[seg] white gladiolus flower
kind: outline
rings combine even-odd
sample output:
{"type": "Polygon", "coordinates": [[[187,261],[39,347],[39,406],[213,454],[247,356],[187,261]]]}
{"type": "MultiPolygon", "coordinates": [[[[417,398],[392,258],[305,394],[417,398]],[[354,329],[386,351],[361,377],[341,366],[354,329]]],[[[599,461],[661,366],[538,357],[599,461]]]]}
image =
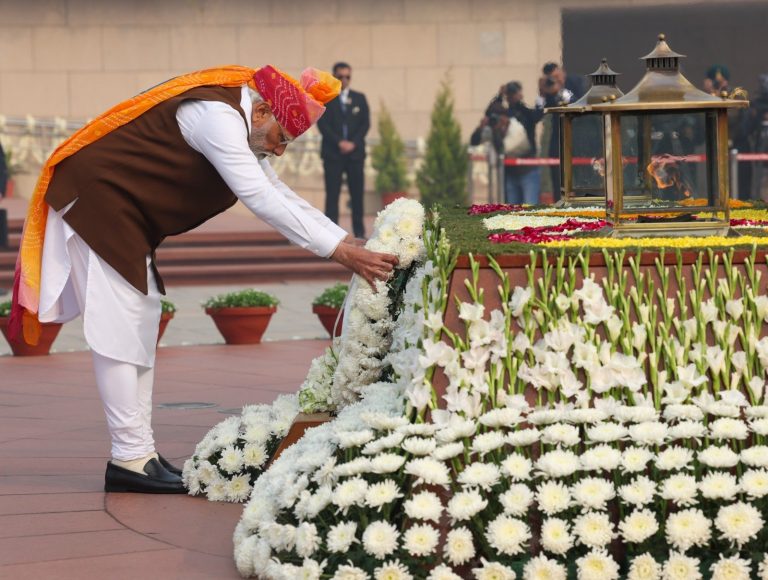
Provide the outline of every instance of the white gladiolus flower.
{"type": "Polygon", "coordinates": [[[645,471],[647,464],[655,457],[650,451],[643,447],[627,447],[622,455],[621,462],[622,470],[626,473],[645,471]]]}
{"type": "Polygon", "coordinates": [[[672,552],[664,565],[663,570],[663,580],[701,580],[702,576],[699,570],[700,562],[697,558],[689,557],[683,554],[672,552]]]}
{"type": "Polygon", "coordinates": [[[410,499],[405,502],[404,507],[406,513],[411,519],[439,521],[443,511],[443,506],[438,496],[431,492],[427,491],[423,491],[416,494],[410,499]]]}
{"type": "Polygon", "coordinates": [[[497,562],[489,562],[482,558],[482,568],[474,568],[472,572],[475,580],[516,580],[516,575],[513,570],[497,562]]]}
{"type": "Polygon", "coordinates": [[[738,321],[741,317],[744,311],[743,298],[727,300],[725,307],[726,311],[731,317],[734,321],[738,321]]]}
{"type": "Polygon", "coordinates": [[[751,563],[749,560],[736,557],[724,558],[721,553],[719,560],[712,565],[710,569],[712,573],[711,580],[750,580],[751,576],[751,563]]]}
{"type": "Polygon", "coordinates": [[[448,503],[447,508],[449,514],[453,522],[466,520],[471,518],[481,511],[489,504],[476,489],[472,489],[455,493],[448,503]]]}
{"type": "Polygon", "coordinates": [[[636,543],[641,543],[655,534],[659,529],[658,523],[653,513],[647,509],[642,509],[634,511],[619,524],[619,528],[621,535],[627,542],[636,543]]]}
{"type": "Polygon", "coordinates": [[[615,497],[615,491],[612,483],[603,479],[592,477],[587,477],[576,482],[571,489],[571,493],[576,503],[584,508],[596,510],[601,510],[606,509],[608,501],[615,497]]]}
{"type": "Polygon", "coordinates": [[[571,498],[570,493],[567,487],[561,483],[552,481],[548,481],[539,485],[536,493],[536,497],[539,509],[546,515],[554,515],[569,508],[571,504],[571,498]]]}
{"type": "Polygon", "coordinates": [[[755,538],[758,533],[763,529],[764,521],[759,510],[747,503],[739,502],[738,503],[720,508],[715,519],[715,525],[721,533],[720,537],[736,545],[740,550],[744,544],[755,538]]]}
{"type": "Polygon", "coordinates": [[[654,464],[658,469],[666,471],[686,469],[690,469],[693,462],[694,456],[693,451],[684,447],[674,446],[666,449],[659,454],[654,464]]]}
{"type": "Polygon", "coordinates": [[[710,423],[710,432],[713,438],[721,440],[726,439],[744,440],[749,435],[747,427],[743,421],[731,418],[720,418],[710,423]]]}
{"type": "Polygon", "coordinates": [[[430,457],[423,457],[409,461],[405,467],[405,472],[416,477],[418,482],[430,485],[449,485],[451,478],[448,469],[444,464],[430,457]]]}
{"type": "Polygon", "coordinates": [[[682,506],[689,506],[697,503],[697,492],[698,492],[696,479],[692,476],[683,474],[675,474],[661,482],[660,495],[665,499],[672,501],[674,504],[682,506]]]}
{"type": "Polygon", "coordinates": [[[513,481],[520,481],[529,480],[531,477],[532,463],[530,459],[518,453],[510,453],[501,463],[501,467],[504,474],[509,476],[513,481]]]}
{"type": "Polygon", "coordinates": [[[573,539],[570,534],[568,521],[558,518],[549,518],[543,521],[541,529],[541,543],[543,548],[549,552],[557,555],[564,556],[573,546],[573,539]]]}
{"type": "Polygon", "coordinates": [[[409,528],[405,533],[403,537],[403,547],[408,551],[411,556],[420,557],[427,556],[433,553],[439,541],[439,533],[433,526],[424,524],[417,524],[409,528]]]}
{"type": "Polygon", "coordinates": [[[656,493],[656,483],[644,476],[640,476],[630,483],[619,488],[618,492],[623,501],[632,505],[639,507],[649,504],[653,501],[656,493]]]}
{"type": "Polygon", "coordinates": [[[512,296],[509,305],[512,317],[517,318],[521,316],[525,307],[533,296],[533,291],[531,288],[518,286],[514,288],[512,296]]]}
{"type": "Polygon", "coordinates": [[[768,446],[762,445],[754,445],[754,446],[743,449],[740,455],[741,461],[746,465],[753,467],[768,467],[768,446]]]}
{"type": "Polygon", "coordinates": [[[565,566],[552,559],[548,558],[541,553],[540,555],[530,559],[525,565],[523,572],[523,580],[567,580],[567,571],[565,566]]]}
{"type": "Polygon", "coordinates": [[[573,530],[580,543],[592,548],[601,548],[609,544],[615,536],[613,525],[606,514],[598,512],[590,512],[578,516],[574,521],[574,526],[573,530]]]}
{"type": "Polygon", "coordinates": [[[578,580],[615,580],[619,578],[619,566],[605,550],[593,550],[577,560],[577,564],[578,568],[577,575],[578,580]]]}
{"type": "Polygon", "coordinates": [[[393,553],[398,548],[398,532],[394,525],[383,521],[375,521],[368,524],[363,533],[363,546],[366,552],[371,555],[380,560],[393,553]]]}
{"type": "Polygon", "coordinates": [[[544,443],[553,444],[560,444],[568,447],[576,445],[581,441],[580,433],[578,428],[572,425],[564,424],[554,424],[544,428],[542,432],[541,439],[544,443]]]}
{"type": "Polygon", "coordinates": [[[708,499],[732,499],[740,490],[736,477],[728,473],[714,472],[704,476],[699,484],[702,496],[708,499]]]}
{"type": "Polygon", "coordinates": [[[563,450],[554,450],[541,455],[536,464],[537,469],[543,474],[548,477],[566,477],[577,471],[580,467],[579,457],[571,451],[563,450]]]}
{"type": "Polygon", "coordinates": [[[413,576],[408,570],[407,566],[403,564],[398,560],[388,561],[377,567],[374,571],[374,580],[413,580],[413,576]]]}
{"type": "Polygon", "coordinates": [[[447,535],[444,549],[445,556],[450,563],[456,565],[460,565],[467,562],[473,558],[475,554],[475,549],[472,534],[467,528],[462,527],[451,530],[447,535]]]}
{"type": "Polygon", "coordinates": [[[527,524],[519,519],[504,515],[500,515],[487,525],[486,530],[486,537],[491,547],[503,554],[508,555],[516,555],[524,552],[527,544],[531,537],[531,531],[527,524]]]}
{"type": "Polygon", "coordinates": [[[496,431],[491,431],[474,436],[472,443],[472,450],[482,455],[484,455],[505,445],[506,441],[506,437],[502,432],[496,431]]]}
{"type": "Polygon", "coordinates": [[[476,486],[485,489],[489,489],[500,481],[501,473],[498,467],[492,463],[486,463],[476,462],[467,465],[457,478],[458,482],[466,486],[476,486]]]}
{"type": "Polygon", "coordinates": [[[669,515],[665,525],[667,541],[677,549],[684,552],[695,546],[701,547],[706,545],[709,541],[711,537],[711,523],[704,515],[702,511],[698,509],[687,509],[669,515]]]}
{"type": "Polygon", "coordinates": [[[713,445],[698,452],[698,460],[703,464],[715,468],[727,468],[734,467],[738,462],[739,456],[729,448],[725,446],[715,446],[713,445]]]}
{"type": "Polygon", "coordinates": [[[357,531],[357,522],[342,522],[333,526],[328,532],[327,542],[329,551],[334,552],[345,553],[354,542],[357,542],[355,535],[357,531]]]}
{"type": "Polygon", "coordinates": [[[511,433],[507,434],[507,440],[510,445],[517,447],[527,447],[538,441],[540,437],[540,433],[536,428],[519,429],[511,433]]]}
{"type": "Polygon", "coordinates": [[[527,512],[534,499],[534,495],[530,488],[524,484],[512,484],[509,489],[499,496],[499,501],[504,509],[504,513],[519,517],[524,516],[527,512]]]}
{"type": "Polygon", "coordinates": [[[768,472],[764,469],[749,469],[744,472],[740,481],[740,489],[752,499],[758,499],[768,495],[768,472]]]}
{"type": "Polygon", "coordinates": [[[403,496],[397,483],[390,479],[369,485],[365,497],[365,502],[369,507],[378,509],[398,498],[403,496]]]}
{"type": "Polygon", "coordinates": [[[661,580],[662,576],[662,566],[649,554],[646,553],[641,555],[634,557],[631,563],[627,578],[627,580],[661,580]]]}

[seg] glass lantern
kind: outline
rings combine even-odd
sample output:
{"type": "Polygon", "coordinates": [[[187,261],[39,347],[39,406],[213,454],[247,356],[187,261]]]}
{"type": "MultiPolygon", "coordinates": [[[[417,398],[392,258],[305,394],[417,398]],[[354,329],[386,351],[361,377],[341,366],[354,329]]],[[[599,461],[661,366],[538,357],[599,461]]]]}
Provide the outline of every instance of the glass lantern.
{"type": "Polygon", "coordinates": [[[622,92],[616,85],[616,78],[618,74],[610,69],[605,58],[596,71],[590,74],[591,86],[588,92],[578,100],[566,106],[546,108],[546,113],[557,113],[560,126],[560,150],[561,198],[555,206],[562,207],[604,206],[606,197],[605,184],[605,170],[603,113],[592,111],[592,105],[611,102],[622,96],[622,92]]]}
{"type": "Polygon", "coordinates": [[[729,99],[726,93],[714,97],[696,88],[680,73],[679,62],[684,56],[671,50],[662,33],[653,52],[642,58],[646,61],[646,75],[629,93],[611,102],[594,105],[591,109],[605,113],[604,138],[606,166],[606,219],[613,222],[613,236],[729,235],[728,179],[728,135],[727,112],[729,108],[749,106],[747,101],[729,99]]]}

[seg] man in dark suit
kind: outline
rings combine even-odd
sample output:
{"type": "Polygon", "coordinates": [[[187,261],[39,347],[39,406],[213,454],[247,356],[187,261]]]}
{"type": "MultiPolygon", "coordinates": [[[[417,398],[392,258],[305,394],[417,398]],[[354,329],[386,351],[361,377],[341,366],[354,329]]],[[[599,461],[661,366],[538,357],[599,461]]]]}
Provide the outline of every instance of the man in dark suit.
{"type": "Polygon", "coordinates": [[[362,93],[350,90],[351,66],[344,62],[337,62],[333,68],[333,75],[342,82],[342,90],[338,97],[327,104],[325,113],[318,123],[318,127],[322,135],[321,155],[324,163],[326,198],[325,214],[333,221],[338,223],[339,213],[338,205],[343,175],[346,174],[347,183],[351,201],[353,234],[358,238],[363,238],[365,234],[363,219],[364,165],[366,156],[365,145],[365,137],[370,127],[370,113],[366,98],[362,93]]]}

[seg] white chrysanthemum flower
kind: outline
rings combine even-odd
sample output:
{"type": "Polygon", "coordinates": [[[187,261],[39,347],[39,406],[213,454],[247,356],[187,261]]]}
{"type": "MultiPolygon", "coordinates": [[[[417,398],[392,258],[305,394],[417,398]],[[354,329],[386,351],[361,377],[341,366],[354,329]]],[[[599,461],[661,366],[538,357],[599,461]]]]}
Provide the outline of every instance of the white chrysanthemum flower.
{"type": "Polygon", "coordinates": [[[231,446],[227,446],[222,450],[220,459],[218,465],[224,471],[231,474],[236,473],[242,470],[244,458],[242,450],[231,446]]]}
{"type": "Polygon", "coordinates": [[[591,548],[601,548],[610,543],[615,536],[614,528],[609,518],[605,513],[597,512],[590,512],[578,516],[574,521],[574,533],[580,543],[591,548]]]}
{"type": "Polygon", "coordinates": [[[390,431],[398,428],[408,423],[407,418],[401,416],[391,415],[379,412],[365,412],[360,415],[361,420],[367,424],[370,428],[381,431],[390,431]]]}
{"type": "Polygon", "coordinates": [[[434,438],[408,437],[402,442],[401,447],[407,452],[413,455],[420,456],[428,455],[434,451],[437,445],[437,443],[434,438]]]}
{"type": "Polygon", "coordinates": [[[696,441],[704,437],[707,433],[707,429],[705,425],[699,421],[686,420],[674,425],[672,425],[669,430],[669,440],[694,440],[696,441]]]}
{"type": "Polygon", "coordinates": [[[613,415],[616,419],[624,423],[643,423],[654,422],[658,420],[658,411],[652,406],[644,406],[620,405],[614,410],[613,415]]]}
{"type": "Polygon", "coordinates": [[[612,471],[618,467],[622,459],[622,453],[616,449],[607,444],[600,444],[585,451],[579,458],[583,470],[588,471],[600,471],[598,470],[612,471]]]}
{"type": "Polygon", "coordinates": [[[548,477],[566,477],[576,472],[580,467],[579,457],[571,451],[563,450],[554,450],[541,455],[536,464],[537,469],[543,474],[548,477]]]}
{"type": "Polygon", "coordinates": [[[653,502],[656,492],[656,483],[645,476],[640,476],[631,482],[619,488],[618,492],[623,501],[634,506],[641,507],[653,502]]]}
{"type": "Polygon", "coordinates": [[[698,406],[691,404],[670,404],[665,407],[663,411],[663,417],[670,421],[690,420],[695,421],[699,421],[703,419],[704,415],[702,410],[698,406]]]}
{"type": "Polygon", "coordinates": [[[622,454],[621,463],[622,470],[626,473],[644,471],[647,465],[655,456],[647,449],[643,447],[627,447],[622,454]]]}
{"type": "Polygon", "coordinates": [[[671,544],[678,550],[684,552],[695,546],[703,546],[707,544],[711,537],[711,523],[706,517],[700,509],[687,509],[669,515],[665,525],[667,541],[671,544]]]}
{"type": "Polygon", "coordinates": [[[370,468],[372,473],[381,474],[386,474],[396,472],[402,467],[405,462],[405,458],[393,453],[382,453],[371,458],[370,463],[370,468]]]}
{"type": "Polygon", "coordinates": [[[443,506],[439,497],[432,492],[427,491],[423,491],[416,494],[404,503],[404,509],[406,513],[410,518],[420,520],[430,520],[439,522],[443,512],[443,506]]]}
{"type": "Polygon", "coordinates": [[[376,568],[373,575],[374,580],[413,580],[413,575],[408,570],[407,566],[403,564],[398,560],[386,562],[376,568]]]}
{"type": "Polygon", "coordinates": [[[461,527],[451,530],[447,535],[444,549],[445,557],[451,564],[460,565],[465,563],[472,559],[475,555],[475,549],[472,534],[468,528],[461,527]]]}
{"type": "Polygon", "coordinates": [[[552,559],[548,558],[545,555],[541,554],[538,556],[530,559],[525,565],[523,572],[523,580],[567,580],[567,570],[565,566],[552,559]]]}
{"type": "Polygon", "coordinates": [[[315,524],[307,522],[302,522],[297,528],[295,542],[295,550],[298,555],[303,558],[307,558],[317,551],[320,546],[321,540],[315,524]]]}
{"type": "Polygon", "coordinates": [[[509,476],[513,481],[522,481],[529,480],[531,477],[532,463],[530,459],[518,453],[510,453],[501,463],[501,467],[504,474],[509,476]]]}
{"type": "Polygon", "coordinates": [[[751,430],[755,433],[759,435],[768,435],[768,418],[750,419],[749,425],[751,430]]]}
{"type": "Polygon", "coordinates": [[[571,493],[576,503],[583,508],[598,510],[606,509],[608,501],[615,497],[615,490],[612,483],[604,479],[593,477],[587,477],[576,482],[571,488],[571,493]]]}
{"type": "Polygon", "coordinates": [[[619,578],[619,566],[605,550],[593,550],[577,560],[577,576],[578,580],[615,580],[619,578]]]}
{"type": "Polygon", "coordinates": [[[547,481],[539,485],[536,493],[536,497],[539,509],[546,515],[554,515],[569,508],[571,504],[571,497],[568,487],[559,482],[547,481]]]}
{"type": "Polygon", "coordinates": [[[492,548],[505,555],[515,555],[524,552],[527,544],[531,537],[531,531],[528,525],[522,520],[505,515],[500,515],[487,525],[486,530],[486,538],[492,548]]]}
{"type": "Polygon", "coordinates": [[[366,444],[363,450],[364,454],[374,455],[382,451],[395,447],[399,447],[405,437],[403,433],[395,431],[387,435],[374,440],[366,444]]]}
{"type": "Polygon", "coordinates": [[[349,549],[353,542],[357,542],[356,536],[357,522],[341,522],[331,527],[327,536],[327,545],[329,552],[346,553],[349,549]]]}
{"type": "Polygon", "coordinates": [[[629,437],[636,443],[644,445],[660,445],[664,443],[668,436],[668,428],[666,424],[654,421],[633,424],[629,428],[629,437]]]}
{"type": "Polygon", "coordinates": [[[655,534],[659,529],[658,523],[653,513],[647,509],[635,510],[629,515],[619,524],[619,528],[621,535],[627,542],[636,543],[641,543],[655,534]]]}
{"type": "Polygon", "coordinates": [[[447,507],[448,512],[453,522],[470,519],[482,510],[488,505],[488,501],[475,489],[468,490],[454,493],[453,497],[449,501],[447,507]]]}
{"type": "Polygon", "coordinates": [[[477,421],[488,427],[495,428],[503,427],[510,428],[514,427],[522,420],[520,410],[515,408],[507,407],[502,408],[496,408],[489,411],[479,417],[477,421]]]}
{"type": "Polygon", "coordinates": [[[719,560],[710,567],[712,573],[711,580],[750,580],[751,576],[751,561],[737,557],[724,558],[721,553],[719,560]]]}
{"type": "Polygon", "coordinates": [[[728,439],[745,440],[749,434],[747,426],[742,420],[725,417],[717,419],[710,424],[710,432],[712,437],[719,440],[728,439]]]}
{"type": "Polygon", "coordinates": [[[478,453],[482,456],[505,445],[506,441],[506,438],[504,434],[498,431],[489,431],[475,436],[472,442],[472,450],[478,453]]]}
{"type": "Polygon", "coordinates": [[[439,461],[446,461],[462,454],[465,452],[465,447],[464,443],[459,441],[439,446],[432,452],[431,456],[439,461]]]}
{"type": "Polygon", "coordinates": [[[760,563],[758,569],[759,580],[768,580],[768,554],[766,554],[763,559],[760,563]]]}
{"type": "Polygon", "coordinates": [[[570,447],[578,444],[581,440],[579,429],[573,425],[565,424],[554,424],[546,427],[542,430],[541,437],[542,442],[549,444],[556,444],[570,447]]]}
{"type": "Polygon", "coordinates": [[[261,467],[268,459],[267,449],[264,445],[251,443],[252,444],[246,444],[243,448],[243,460],[245,467],[261,467]]]}
{"type": "Polygon", "coordinates": [[[364,505],[366,495],[368,488],[368,483],[360,477],[356,477],[342,482],[333,490],[332,502],[344,513],[354,505],[364,505]]]}
{"type": "Polygon", "coordinates": [[[662,576],[662,567],[650,554],[646,553],[633,558],[627,576],[627,580],[661,580],[662,576]]]}
{"type": "Polygon", "coordinates": [[[367,553],[378,559],[383,559],[394,552],[398,546],[398,539],[399,535],[395,526],[388,522],[380,521],[375,521],[368,524],[363,533],[362,539],[364,548],[367,553]]]}
{"type": "Polygon", "coordinates": [[[458,482],[465,486],[480,487],[484,489],[489,489],[497,483],[501,477],[501,473],[498,467],[492,463],[486,463],[476,462],[467,465],[457,478],[458,482]]]}
{"type": "Polygon", "coordinates": [[[720,532],[722,538],[737,545],[739,549],[745,544],[754,538],[763,528],[764,521],[760,511],[750,504],[742,502],[720,508],[715,519],[715,525],[720,532]]]}
{"type": "Polygon", "coordinates": [[[768,446],[762,445],[753,445],[755,446],[748,447],[742,450],[740,456],[742,463],[752,467],[768,467],[768,446]]]}
{"type": "Polygon", "coordinates": [[[335,574],[331,578],[331,580],[370,580],[370,577],[368,573],[361,569],[352,565],[342,565],[337,568],[335,574]]]}
{"type": "Polygon", "coordinates": [[[734,467],[738,462],[739,456],[729,448],[725,446],[716,446],[712,445],[698,452],[698,460],[705,465],[715,468],[727,468],[734,467]]]}
{"type": "Polygon", "coordinates": [[[408,551],[411,556],[420,557],[427,556],[433,553],[439,541],[439,533],[433,526],[424,524],[418,524],[410,527],[405,533],[403,537],[403,547],[408,551]]]}
{"type": "Polygon", "coordinates": [[[497,562],[489,562],[482,558],[482,567],[473,569],[472,572],[475,580],[516,580],[516,575],[513,570],[497,562]]]}
{"type": "Polygon", "coordinates": [[[696,480],[693,476],[682,474],[676,474],[671,476],[662,482],[660,488],[660,494],[663,498],[671,501],[677,505],[682,506],[689,506],[697,503],[697,495],[698,489],[696,480]]]}
{"type": "MultiPolygon", "coordinates": [[[[563,409],[540,407],[530,412],[526,418],[527,422],[533,425],[546,425],[558,422],[564,420],[566,415],[563,409]]],[[[562,358],[560,359],[552,359],[554,363],[559,360],[566,363],[568,359],[562,358]]]]}
{"type": "Polygon", "coordinates": [[[659,453],[655,463],[656,468],[665,471],[688,469],[692,467],[694,456],[693,451],[687,448],[678,446],[672,446],[659,453]]]}
{"type": "Polygon", "coordinates": [[[369,429],[363,429],[365,430],[353,431],[337,431],[336,435],[339,445],[342,449],[362,446],[374,439],[375,435],[373,431],[369,429]]]}
{"type": "Polygon", "coordinates": [[[527,447],[538,441],[541,435],[539,430],[534,428],[525,428],[512,432],[507,435],[507,440],[509,444],[515,447],[527,447]]]}
{"type": "Polygon", "coordinates": [[[544,520],[541,529],[541,543],[543,548],[549,552],[557,555],[564,556],[573,546],[573,539],[570,533],[568,521],[558,518],[549,518],[544,520]]]}
{"type": "Polygon", "coordinates": [[[758,499],[768,495],[768,472],[764,469],[749,469],[744,472],[740,481],[740,489],[752,499],[758,499]]]}
{"type": "Polygon", "coordinates": [[[296,527],[289,525],[283,525],[274,523],[262,525],[262,537],[266,538],[273,549],[278,550],[292,550],[295,544],[296,532],[296,527]]]}
{"type": "Polygon", "coordinates": [[[235,476],[228,481],[226,492],[229,501],[236,502],[241,502],[247,500],[250,495],[251,491],[250,475],[246,474],[235,476]]]}
{"type": "Polygon", "coordinates": [[[622,424],[610,422],[606,422],[595,425],[587,429],[586,433],[589,440],[598,443],[609,443],[622,440],[628,435],[628,429],[622,424]]]}
{"type": "Polygon", "coordinates": [[[579,424],[591,424],[596,426],[608,418],[608,414],[601,409],[591,408],[576,408],[568,410],[567,416],[567,420],[572,423],[579,424]]]}
{"type": "Polygon", "coordinates": [[[270,429],[268,423],[258,422],[254,422],[246,426],[244,433],[242,437],[246,442],[251,443],[263,444],[270,437],[270,429]]]}
{"type": "Polygon", "coordinates": [[[444,564],[440,564],[433,568],[430,572],[426,579],[427,580],[462,580],[461,576],[457,575],[450,567],[444,564]]]}
{"type": "Polygon", "coordinates": [[[416,477],[417,483],[422,483],[430,485],[448,485],[451,481],[451,476],[445,464],[430,457],[421,457],[408,462],[405,467],[405,472],[416,477]]]}
{"type": "Polygon", "coordinates": [[[524,484],[512,484],[509,489],[499,496],[499,501],[504,509],[504,513],[519,517],[524,516],[527,512],[534,499],[534,495],[530,488],[524,484]]]}
{"type": "Polygon", "coordinates": [[[703,497],[710,499],[732,499],[740,490],[736,477],[728,473],[716,472],[706,474],[699,483],[699,487],[703,497]]]}
{"type": "Polygon", "coordinates": [[[220,501],[226,501],[228,496],[228,481],[222,477],[217,477],[208,484],[206,490],[208,500],[213,502],[220,501]]]}
{"type": "Polygon", "coordinates": [[[389,478],[381,482],[370,484],[366,492],[365,498],[365,502],[369,507],[379,509],[385,505],[390,503],[396,499],[403,496],[397,483],[389,478]]]}
{"type": "Polygon", "coordinates": [[[750,418],[768,418],[768,405],[762,404],[764,405],[747,406],[744,410],[745,415],[750,418]]]}
{"type": "Polygon", "coordinates": [[[369,473],[371,469],[371,461],[369,457],[358,457],[345,463],[341,463],[334,468],[334,475],[337,477],[343,477],[356,476],[365,473],[369,473]]]}
{"type": "Polygon", "coordinates": [[[673,552],[665,563],[663,569],[663,576],[664,580],[702,580],[702,575],[700,572],[700,562],[697,558],[689,557],[683,554],[673,552]]]}

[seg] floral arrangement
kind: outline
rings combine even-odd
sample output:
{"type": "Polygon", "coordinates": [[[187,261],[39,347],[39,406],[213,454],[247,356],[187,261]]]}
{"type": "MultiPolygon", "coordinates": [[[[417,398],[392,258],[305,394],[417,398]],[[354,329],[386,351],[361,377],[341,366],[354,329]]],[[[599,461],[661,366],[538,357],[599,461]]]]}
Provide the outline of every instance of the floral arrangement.
{"type": "Polygon", "coordinates": [[[6,317],[10,316],[11,308],[11,301],[5,301],[0,303],[0,317],[6,317]]]}
{"type": "Polygon", "coordinates": [[[164,314],[171,314],[176,313],[177,309],[174,303],[170,301],[165,299],[161,299],[161,312],[164,314]]]}
{"type": "Polygon", "coordinates": [[[202,304],[204,308],[213,310],[227,308],[258,307],[268,307],[280,305],[277,297],[267,293],[253,289],[244,289],[244,290],[223,294],[210,298],[202,304]]]}
{"type": "Polygon", "coordinates": [[[190,495],[206,495],[210,501],[243,502],[249,497],[254,482],[263,471],[282,440],[287,433],[298,411],[297,397],[282,395],[272,405],[250,405],[243,408],[241,415],[229,417],[211,429],[197,445],[193,456],[184,463],[182,479],[190,495]]]}
{"type": "Polygon", "coordinates": [[[348,309],[345,313],[342,337],[335,346],[312,364],[312,369],[300,392],[303,412],[333,411],[359,399],[361,393],[370,384],[379,380],[387,365],[386,356],[390,350],[393,330],[399,313],[398,303],[401,299],[402,290],[413,270],[412,266],[424,257],[422,234],[424,219],[424,209],[417,201],[401,198],[390,204],[379,213],[375,222],[373,236],[365,245],[368,250],[395,254],[399,261],[392,278],[388,282],[377,281],[374,288],[361,279],[353,278],[349,292],[348,309]]]}
{"type": "Polygon", "coordinates": [[[332,286],[325,289],[313,300],[312,305],[315,306],[326,306],[331,308],[340,309],[343,305],[349,289],[349,285],[342,283],[337,283],[332,286]]]}

